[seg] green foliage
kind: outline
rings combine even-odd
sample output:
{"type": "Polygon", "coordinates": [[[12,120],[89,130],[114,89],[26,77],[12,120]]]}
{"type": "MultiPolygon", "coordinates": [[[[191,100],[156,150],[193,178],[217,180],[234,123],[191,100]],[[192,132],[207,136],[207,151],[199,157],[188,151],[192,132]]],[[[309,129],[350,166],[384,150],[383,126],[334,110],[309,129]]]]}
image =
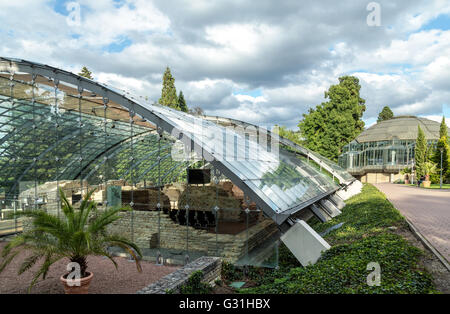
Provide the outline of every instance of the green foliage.
{"type": "Polygon", "coordinates": [[[240,267],[234,266],[232,263],[225,261],[222,262],[221,277],[225,283],[229,283],[235,281],[244,281],[249,279],[257,281],[261,284],[266,276],[271,276],[275,273],[267,268],[265,268],[254,266],[247,266],[247,273],[244,272],[244,267],[240,267]]]}
{"type": "Polygon", "coordinates": [[[299,176],[297,170],[292,166],[284,162],[280,162],[276,170],[272,172],[265,172],[261,179],[260,188],[262,188],[265,186],[270,186],[275,185],[279,188],[283,190],[283,191],[291,188],[301,183],[301,182],[305,182],[306,186],[307,182],[304,177],[299,176]]]}
{"type": "Polygon", "coordinates": [[[417,178],[422,176],[425,175],[423,167],[425,162],[426,162],[427,152],[427,144],[424,132],[423,131],[419,124],[418,129],[418,135],[416,140],[415,151],[415,162],[417,178]]]}
{"type": "Polygon", "coordinates": [[[188,112],[188,108],[185,101],[184,96],[182,91],[180,91],[178,98],[178,106],[179,110],[183,111],[184,112],[188,112]]]}
{"type": "Polygon", "coordinates": [[[422,167],[424,175],[429,179],[429,176],[436,173],[436,171],[437,167],[435,163],[430,161],[426,161],[423,165],[423,167],[422,167]]]}
{"type": "Polygon", "coordinates": [[[440,126],[440,138],[445,137],[448,139],[448,129],[445,121],[445,117],[443,115],[442,120],[440,126]]]}
{"type": "Polygon", "coordinates": [[[295,131],[288,129],[284,126],[280,126],[276,125],[274,129],[274,133],[278,134],[278,135],[291,141],[300,145],[304,145],[303,140],[302,142],[301,136],[299,131],[295,131]]]}
{"type": "Polygon", "coordinates": [[[431,160],[437,164],[437,169],[436,173],[433,177],[435,178],[434,182],[437,183],[440,181],[441,161],[441,148],[442,150],[442,166],[443,182],[446,182],[450,180],[450,148],[446,135],[440,138],[437,144],[432,157],[431,160]]]}
{"type": "Polygon", "coordinates": [[[241,277],[241,275],[238,268],[237,268],[231,263],[224,260],[222,263],[221,274],[221,278],[227,281],[232,281],[239,280],[241,277]]]}
{"type": "Polygon", "coordinates": [[[409,180],[409,176],[412,174],[412,169],[409,167],[405,167],[405,168],[401,170],[401,174],[406,176],[404,177],[409,180]]]}
{"type": "Polygon", "coordinates": [[[314,109],[311,108],[308,113],[303,115],[303,119],[298,125],[304,140],[304,145],[308,148],[332,160],[336,161],[341,152],[343,146],[347,144],[363,131],[364,123],[361,118],[365,110],[365,100],[360,97],[360,86],[358,78],[351,76],[344,76],[339,78],[339,84],[331,86],[327,92],[325,92],[325,98],[329,100],[319,105],[314,109]]]}
{"type": "Polygon", "coordinates": [[[422,253],[419,249],[409,244],[399,235],[392,232],[388,227],[394,227],[398,229],[406,229],[407,225],[404,219],[383,194],[371,185],[365,185],[362,192],[349,200],[341,215],[326,223],[321,223],[316,219],[311,220],[311,226],[318,232],[322,232],[335,225],[344,222],[341,228],[332,231],[324,237],[332,246],[315,265],[301,267],[290,251],[283,244],[279,251],[280,261],[278,270],[268,271],[261,278],[257,287],[239,290],[243,293],[413,293],[432,293],[437,292],[433,286],[431,276],[419,267],[418,261],[422,253]],[[381,286],[368,286],[366,280],[370,272],[365,269],[370,262],[378,262],[381,267],[381,286]]]}
{"type": "Polygon", "coordinates": [[[159,104],[173,108],[179,110],[177,93],[176,92],[175,84],[175,80],[171,73],[170,69],[168,66],[163,76],[163,85],[161,97],[159,100],[159,104]]]}
{"type": "Polygon", "coordinates": [[[392,111],[389,106],[385,106],[380,113],[378,117],[377,122],[379,122],[389,120],[393,118],[394,116],[393,112],[392,111]]]}
{"type": "Polygon", "coordinates": [[[0,267],[1,273],[21,250],[26,250],[32,253],[19,268],[18,275],[33,267],[37,262],[43,260],[43,262],[36,271],[30,284],[29,290],[36,283],[40,276],[45,279],[51,265],[64,258],[68,258],[72,262],[79,263],[82,277],[87,276],[87,255],[106,256],[117,268],[117,265],[107,248],[111,246],[116,246],[125,250],[134,258],[138,271],[142,271],[136,252],[141,257],[140,249],[133,243],[118,234],[108,234],[106,229],[109,224],[121,218],[118,214],[121,208],[113,208],[102,211],[97,210],[96,203],[89,200],[94,190],[87,193],[81,203],[79,209],[74,209],[67,199],[62,190],[60,190],[60,196],[62,203],[62,218],[41,210],[25,211],[22,215],[32,218],[31,230],[24,232],[16,237],[6,245],[1,253],[2,260],[0,267]]]}
{"type": "Polygon", "coordinates": [[[92,72],[85,66],[84,66],[78,74],[80,76],[93,80],[92,72]]]}
{"type": "Polygon", "coordinates": [[[316,265],[304,267],[292,268],[284,277],[274,280],[273,284],[247,290],[252,293],[428,293],[434,291],[430,276],[421,271],[415,270],[417,266],[416,260],[420,253],[419,249],[408,245],[400,236],[392,234],[380,234],[353,243],[336,245],[324,254],[322,258],[316,265]],[[366,266],[373,261],[379,261],[382,276],[380,286],[368,286],[366,280],[368,273],[366,266]]]}
{"type": "Polygon", "coordinates": [[[199,270],[200,271],[197,271],[193,272],[184,285],[180,287],[180,293],[183,294],[207,294],[211,293],[212,289],[212,287],[208,284],[202,282],[203,276],[204,276],[203,272],[199,270]]]}

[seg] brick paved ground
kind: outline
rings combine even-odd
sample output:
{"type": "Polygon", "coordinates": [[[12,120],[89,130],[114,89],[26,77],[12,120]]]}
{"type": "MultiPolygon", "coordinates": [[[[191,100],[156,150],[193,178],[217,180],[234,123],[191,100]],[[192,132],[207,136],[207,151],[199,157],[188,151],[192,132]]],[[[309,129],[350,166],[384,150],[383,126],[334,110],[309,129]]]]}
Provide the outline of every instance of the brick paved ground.
{"type": "Polygon", "coordinates": [[[450,262],[450,190],[443,190],[425,189],[397,184],[383,183],[374,185],[384,193],[397,209],[415,225],[418,229],[437,250],[450,262]]]}

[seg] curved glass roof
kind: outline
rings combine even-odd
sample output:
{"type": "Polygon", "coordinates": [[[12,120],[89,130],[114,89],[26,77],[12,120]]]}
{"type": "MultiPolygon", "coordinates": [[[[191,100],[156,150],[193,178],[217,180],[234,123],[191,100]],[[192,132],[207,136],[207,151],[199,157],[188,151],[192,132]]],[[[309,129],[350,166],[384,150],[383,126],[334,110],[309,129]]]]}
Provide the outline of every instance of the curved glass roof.
{"type": "Polygon", "coordinates": [[[431,140],[439,140],[439,133],[440,123],[424,118],[412,116],[401,116],[388,120],[379,122],[361,133],[355,140],[360,143],[390,140],[414,140],[417,138],[418,126],[424,131],[426,139],[431,140]]]}
{"type": "MultiPolygon", "coordinates": [[[[283,223],[290,215],[335,192],[339,187],[333,179],[285,149],[274,146],[274,137],[264,135],[264,130],[257,131],[263,135],[255,139],[248,133],[240,133],[202,118],[157,105],[142,102],[117,90],[65,71],[44,65],[16,59],[0,58],[0,166],[1,188],[6,197],[18,196],[21,183],[36,180],[38,184],[50,181],[79,179],[95,185],[113,173],[116,179],[134,182],[149,181],[163,183],[166,179],[168,183],[186,174],[185,169],[200,159],[205,160],[236,185],[271,218],[279,224],[283,223]],[[181,143],[185,153],[181,154],[177,144],[181,143]],[[260,139],[269,141],[270,145],[263,145],[260,139]]],[[[341,171],[337,165],[311,152],[311,156],[322,159],[324,164],[341,171]]],[[[343,172],[348,178],[352,177],[343,172]]]]}
{"type": "MultiPolygon", "coordinates": [[[[349,174],[346,170],[330,160],[312,151],[293,142],[286,138],[282,137],[275,133],[266,131],[276,142],[280,143],[285,146],[303,156],[309,158],[319,166],[324,168],[327,172],[334,176],[339,180],[340,184],[347,185],[356,179],[349,174]]],[[[257,126],[246,122],[230,118],[214,116],[203,116],[203,118],[209,121],[212,121],[218,124],[226,126],[234,126],[249,127],[258,128],[257,126]]]]}

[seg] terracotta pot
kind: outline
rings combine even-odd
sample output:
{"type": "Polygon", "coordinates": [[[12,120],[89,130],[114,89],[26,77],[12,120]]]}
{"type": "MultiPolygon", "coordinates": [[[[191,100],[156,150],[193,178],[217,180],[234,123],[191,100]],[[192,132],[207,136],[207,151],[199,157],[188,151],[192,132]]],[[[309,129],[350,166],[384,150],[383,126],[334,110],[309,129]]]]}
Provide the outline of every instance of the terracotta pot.
{"type": "Polygon", "coordinates": [[[405,182],[406,186],[407,185],[409,184],[409,180],[406,179],[405,182]]]}
{"type": "Polygon", "coordinates": [[[428,181],[426,180],[422,182],[423,187],[425,188],[429,188],[431,185],[431,181],[428,181]]]}
{"type": "Polygon", "coordinates": [[[65,292],[65,294],[88,294],[88,290],[90,285],[90,283],[93,277],[93,273],[92,272],[88,272],[89,276],[80,279],[80,285],[75,285],[71,286],[68,284],[68,280],[63,277],[67,275],[65,275],[61,276],[60,279],[63,284],[65,292]]]}

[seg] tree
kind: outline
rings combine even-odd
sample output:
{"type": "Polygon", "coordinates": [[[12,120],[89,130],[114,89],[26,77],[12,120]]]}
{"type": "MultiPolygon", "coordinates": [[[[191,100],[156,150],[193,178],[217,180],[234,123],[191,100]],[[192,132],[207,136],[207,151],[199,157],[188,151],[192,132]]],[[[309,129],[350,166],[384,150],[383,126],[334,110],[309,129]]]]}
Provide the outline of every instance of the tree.
{"type": "Polygon", "coordinates": [[[418,129],[418,135],[416,140],[415,149],[415,159],[416,173],[417,177],[421,177],[421,176],[425,175],[423,167],[424,167],[424,164],[427,160],[427,144],[424,132],[423,131],[419,124],[418,129]]]}
{"type": "Polygon", "coordinates": [[[394,116],[393,112],[392,111],[389,106],[385,106],[379,114],[377,121],[378,122],[389,120],[393,118],[394,116]]]}
{"type": "Polygon", "coordinates": [[[444,137],[445,136],[448,140],[448,129],[445,121],[445,117],[443,115],[442,120],[440,126],[440,138],[444,137]]]}
{"type": "Polygon", "coordinates": [[[181,90],[178,97],[178,104],[179,110],[183,111],[184,112],[188,112],[188,108],[186,104],[186,102],[184,98],[183,92],[181,90]]]}
{"type": "Polygon", "coordinates": [[[286,128],[285,126],[281,126],[275,125],[274,132],[280,136],[290,140],[291,141],[300,145],[304,145],[304,144],[301,138],[300,132],[297,131],[297,132],[286,128]]]}
{"type": "Polygon", "coordinates": [[[174,82],[175,82],[175,80],[172,75],[169,67],[167,67],[165,72],[163,76],[163,85],[162,90],[161,97],[159,100],[159,104],[171,107],[171,108],[178,109],[178,99],[174,82]]]}
{"type": "Polygon", "coordinates": [[[304,145],[308,148],[332,160],[336,161],[341,152],[342,147],[347,144],[363,131],[364,123],[361,118],[365,110],[365,100],[360,97],[360,86],[358,78],[351,76],[344,76],[339,78],[339,84],[331,86],[327,92],[325,92],[325,98],[329,100],[319,105],[314,109],[310,108],[308,113],[303,115],[303,119],[299,124],[300,131],[304,139],[304,145]]]}
{"type": "Polygon", "coordinates": [[[93,80],[92,72],[85,66],[84,65],[79,74],[78,75],[89,79],[92,80],[93,80]]]}
{"type": "Polygon", "coordinates": [[[446,182],[450,177],[450,171],[449,167],[450,163],[450,147],[446,136],[442,136],[437,143],[432,159],[433,162],[437,164],[437,173],[433,176],[432,181],[436,183],[440,181],[441,161],[441,148],[442,150],[442,167],[443,181],[446,182]]]}

